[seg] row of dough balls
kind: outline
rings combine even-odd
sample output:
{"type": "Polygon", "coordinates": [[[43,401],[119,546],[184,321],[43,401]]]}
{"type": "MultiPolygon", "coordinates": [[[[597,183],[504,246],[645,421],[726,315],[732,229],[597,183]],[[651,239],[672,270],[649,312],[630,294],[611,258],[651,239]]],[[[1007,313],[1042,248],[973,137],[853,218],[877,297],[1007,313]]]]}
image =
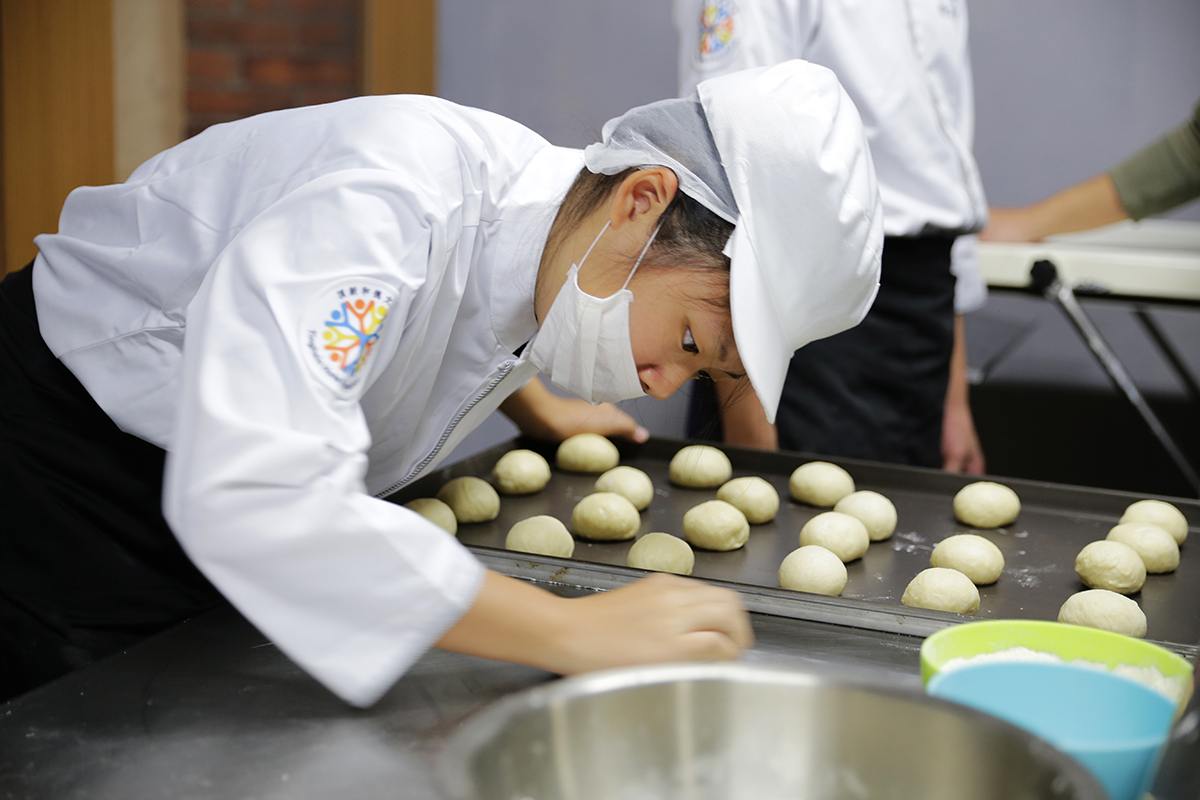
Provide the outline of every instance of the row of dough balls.
{"type": "MultiPolygon", "coordinates": [[[[906,587],[901,599],[902,605],[965,614],[978,613],[981,598],[977,586],[995,584],[1005,567],[1004,555],[993,542],[977,534],[955,534],[938,543],[931,554],[930,567],[917,574],[906,587]]],[[[974,528],[1001,528],[1015,521],[1021,510],[1019,497],[1010,487],[991,481],[977,481],[965,486],[957,492],[953,500],[954,514],[960,522],[974,528]]]]}
{"type": "MultiPolygon", "coordinates": [[[[957,492],[953,500],[955,515],[964,524],[977,528],[1001,528],[1015,521],[1020,512],[1020,501],[1016,493],[1005,485],[989,481],[977,481],[966,486],[957,492]]],[[[856,493],[853,479],[846,470],[829,462],[813,461],[799,466],[792,474],[789,480],[790,493],[796,501],[819,507],[836,507],[845,498],[856,493]]],[[[882,535],[872,540],[887,538],[882,535]]],[[[890,523],[894,530],[895,519],[890,523]]]]}
{"type": "MultiPolygon", "coordinates": [[[[1085,593],[1079,599],[1070,599],[1059,612],[1059,621],[1087,624],[1084,620],[1094,619],[1094,626],[1140,636],[1145,634],[1145,617],[1135,602],[1116,598],[1141,590],[1148,573],[1172,572],[1179,563],[1179,545],[1187,533],[1186,519],[1175,507],[1161,501],[1147,500],[1132,504],[1104,540],[1086,545],[1076,558],[1075,569],[1085,585],[1108,594],[1085,593]]],[[[908,585],[901,602],[906,605],[972,614],[979,610],[978,586],[996,582],[1004,566],[1003,555],[993,543],[975,534],[954,535],[937,545],[931,557],[932,568],[921,573],[908,585]],[[938,569],[960,571],[968,580],[938,569]]],[[[985,490],[991,498],[983,510],[989,523],[1007,524],[1016,518],[1015,493],[999,484],[990,484],[1012,494],[1011,498],[990,488],[985,490]],[[1001,514],[1000,505],[1008,505],[1001,514]]],[[[956,500],[956,513],[963,518],[960,508],[961,491],[956,500]]],[[[980,482],[964,488],[981,487],[988,482],[980,482]]]]}
{"type": "Polygon", "coordinates": [[[1108,630],[1140,638],[1145,636],[1147,628],[1146,616],[1137,602],[1126,596],[1142,590],[1148,575],[1173,572],[1180,562],[1180,548],[1188,534],[1187,520],[1176,507],[1163,501],[1148,499],[1131,504],[1104,540],[1088,543],[1075,559],[1075,569],[1081,580],[1089,589],[1077,593],[1068,598],[1059,611],[1058,621],[1108,630]]]}
{"type": "MultiPolygon", "coordinates": [[[[767,481],[758,477],[732,478],[732,464],[720,449],[702,444],[682,447],[671,460],[668,470],[671,483],[690,488],[718,488],[717,499],[699,504],[683,515],[684,539],[664,532],[650,532],[631,546],[626,562],[630,567],[688,575],[693,571],[695,558],[692,546],[715,551],[737,550],[748,541],[750,525],[772,521],[779,508],[779,495],[767,481]]],[[[646,508],[654,495],[653,483],[643,470],[619,465],[615,447],[603,437],[580,435],[563,442],[556,457],[558,467],[578,472],[592,472],[605,469],[595,484],[596,492],[580,501],[572,511],[571,530],[581,538],[603,541],[618,541],[633,538],[640,526],[640,511],[646,508]]],[[[514,541],[512,531],[505,545],[511,549],[548,553],[534,550],[538,543],[525,539],[514,541]]],[[[562,525],[555,538],[564,546],[557,554],[569,555],[566,550],[569,533],[562,525]]]]}
{"type": "Polygon", "coordinates": [[[1003,554],[993,542],[977,534],[957,534],[944,539],[935,546],[930,557],[930,567],[917,574],[906,587],[901,599],[902,605],[968,614],[976,614],[980,605],[978,586],[993,584],[998,580],[1005,566],[1003,554]]]}
{"type": "MultiPolygon", "coordinates": [[[[848,581],[844,563],[863,557],[871,541],[881,541],[893,535],[897,519],[894,505],[881,494],[866,491],[856,492],[852,477],[842,468],[827,462],[810,462],[795,469],[789,480],[789,494],[798,501],[835,510],[817,515],[802,528],[799,539],[800,547],[784,559],[779,571],[780,586],[786,589],[839,596],[848,581]]],[[[716,500],[700,504],[685,514],[684,527],[687,540],[705,549],[732,550],[745,545],[750,525],[770,522],[779,510],[779,496],[772,486],[759,476],[730,479],[733,471],[726,455],[718,449],[704,444],[684,447],[673,457],[668,470],[672,483],[691,488],[719,488],[716,500]]]]}
{"type": "MultiPolygon", "coordinates": [[[[837,595],[844,589],[847,579],[844,564],[864,555],[870,542],[886,540],[895,530],[897,517],[894,505],[880,493],[856,490],[851,475],[835,464],[816,461],[799,466],[789,479],[789,492],[796,501],[835,509],[811,519],[800,532],[800,548],[783,561],[779,574],[781,587],[837,595]]],[[[725,551],[739,548],[747,542],[750,523],[759,524],[772,520],[780,507],[778,495],[770,484],[758,476],[731,480],[732,467],[727,456],[714,446],[692,445],[677,451],[668,468],[672,483],[691,488],[720,487],[717,500],[701,504],[684,515],[684,529],[686,540],[706,549],[725,551]]],[[[640,525],[640,512],[654,496],[650,477],[637,468],[616,466],[620,455],[609,439],[593,434],[581,434],[564,441],[555,457],[560,468],[583,472],[607,469],[596,482],[597,494],[584,499],[572,513],[572,529],[585,538],[610,541],[632,538],[640,525]]],[[[980,536],[952,537],[934,550],[933,567],[970,570],[978,583],[993,582],[1004,565],[998,549],[980,536]]],[[[966,487],[955,499],[956,515],[977,526],[1006,524],[1014,519],[1020,504],[1012,490],[986,481],[966,487]]],[[[493,520],[499,511],[499,496],[481,479],[461,478],[450,482],[438,493],[454,513],[447,523],[493,520]]],[[[969,609],[973,592],[975,611],[978,606],[978,591],[943,573],[927,571],[912,583],[903,603],[956,610],[969,609]]],[[[539,491],[548,481],[551,473],[545,459],[530,450],[506,452],[493,471],[493,481],[508,495],[539,491]]],[[[551,517],[521,521],[511,530],[505,546],[546,555],[571,556],[575,543],[561,522],[551,517]]],[[[690,570],[695,558],[686,542],[664,533],[631,550],[630,565],[657,570],[660,559],[669,562],[668,571],[690,570]]]]}
{"type": "Polygon", "coordinates": [[[866,490],[857,490],[852,476],[844,469],[829,462],[815,461],[798,466],[789,477],[789,493],[795,501],[818,507],[834,509],[816,515],[801,528],[798,547],[784,558],[778,573],[779,584],[784,589],[836,596],[843,592],[848,580],[845,564],[862,557],[871,543],[889,539],[894,533],[898,519],[894,504],[882,494],[866,490]]]}
{"type": "MultiPolygon", "coordinates": [[[[499,515],[500,495],[527,495],[541,491],[550,482],[551,470],[548,461],[538,453],[527,449],[518,449],[504,453],[493,467],[491,484],[478,477],[466,476],[453,479],[444,484],[435,498],[420,498],[405,504],[452,534],[457,534],[457,525],[491,521],[499,515]]],[[[605,437],[594,434],[580,434],[562,442],[556,460],[561,468],[577,471],[594,471],[595,465],[603,465],[606,470],[616,466],[620,456],[616,446],[605,437]]],[[[605,479],[632,487],[623,493],[641,498],[639,509],[647,506],[654,491],[649,479],[641,470],[625,467],[605,479]]],[[[598,486],[597,491],[609,490],[598,486]]]]}
{"type": "MultiPolygon", "coordinates": [[[[835,511],[818,515],[801,530],[800,542],[804,555],[791,554],[781,567],[779,580],[784,588],[838,595],[847,583],[844,563],[863,556],[870,542],[888,539],[896,529],[896,511],[890,500],[875,492],[855,492],[852,478],[841,468],[826,462],[811,462],[796,469],[788,483],[793,499],[819,506],[836,506],[835,511]],[[813,559],[814,547],[824,554],[813,559]]],[[[672,483],[686,488],[707,489],[718,488],[717,499],[701,503],[684,514],[683,525],[686,542],[668,534],[647,535],[631,549],[629,565],[652,569],[647,558],[661,547],[674,551],[689,544],[709,550],[726,551],[738,549],[747,543],[750,525],[771,522],[778,512],[780,500],[773,486],[763,478],[754,476],[732,479],[732,465],[725,453],[710,445],[691,445],[680,449],[669,462],[668,473],[672,483]]]]}

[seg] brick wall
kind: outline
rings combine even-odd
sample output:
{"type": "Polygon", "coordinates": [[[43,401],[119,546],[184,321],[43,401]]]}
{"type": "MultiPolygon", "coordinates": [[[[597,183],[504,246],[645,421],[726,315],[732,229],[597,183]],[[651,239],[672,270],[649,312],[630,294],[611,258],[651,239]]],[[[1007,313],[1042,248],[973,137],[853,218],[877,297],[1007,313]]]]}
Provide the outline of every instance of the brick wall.
{"type": "Polygon", "coordinates": [[[188,49],[187,134],[192,136],[210,125],[267,111],[344,99],[362,93],[358,64],[358,0],[186,0],[188,49]]]}

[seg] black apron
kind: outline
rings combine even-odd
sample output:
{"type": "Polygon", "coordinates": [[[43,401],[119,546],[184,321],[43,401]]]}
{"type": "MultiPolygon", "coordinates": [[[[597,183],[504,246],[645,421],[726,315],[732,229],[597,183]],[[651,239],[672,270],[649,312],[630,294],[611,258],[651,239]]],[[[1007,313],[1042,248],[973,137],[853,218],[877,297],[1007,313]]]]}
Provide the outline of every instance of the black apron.
{"type": "Polygon", "coordinates": [[[39,332],[34,302],[31,264],[0,281],[0,702],[115,651],[225,601],[188,560],[161,514],[164,451],[117,428],[73,375],[49,350],[39,332]]]}
{"type": "MultiPolygon", "coordinates": [[[[881,285],[875,301],[863,322],[850,330],[806,345],[793,355],[776,420],[780,449],[940,468],[942,423],[954,334],[954,277],[950,270],[951,237],[886,237],[882,257],[881,285]]],[[[693,392],[689,434],[719,440],[721,436],[717,404],[710,385],[693,392]]]]}

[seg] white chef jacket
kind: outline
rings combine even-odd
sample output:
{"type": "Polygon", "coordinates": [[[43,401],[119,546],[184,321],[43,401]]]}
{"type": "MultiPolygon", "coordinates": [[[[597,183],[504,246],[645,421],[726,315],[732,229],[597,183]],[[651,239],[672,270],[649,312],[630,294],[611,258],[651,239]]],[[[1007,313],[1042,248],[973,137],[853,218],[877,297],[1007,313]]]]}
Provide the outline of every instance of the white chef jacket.
{"type": "Polygon", "coordinates": [[[145,163],[122,185],[78,188],[65,202],[58,235],[41,235],[33,280],[40,329],[47,344],[122,429],[167,449],[164,514],[191,559],[236,607],[297,663],[350,703],[370,704],[475,601],[485,570],[453,537],[405,507],[376,499],[437,465],[465,434],[536,373],[531,364],[512,354],[535,335],[534,287],[541,251],[558,205],[582,164],[582,152],[557,148],[513,121],[430,97],[376,97],[268,114],[212,128],[145,163]]]}
{"type": "MultiPolygon", "coordinates": [[[[675,0],[676,22],[680,37],[679,59],[680,93],[689,95],[699,82],[719,74],[800,57],[833,70],[861,114],[879,183],[886,235],[967,234],[981,230],[987,219],[987,206],[976,162],[972,156],[974,112],[965,0],[675,0]]],[[[987,292],[977,265],[974,236],[961,241],[954,250],[953,271],[959,279],[955,306],[960,314],[983,304],[987,292]]]]}

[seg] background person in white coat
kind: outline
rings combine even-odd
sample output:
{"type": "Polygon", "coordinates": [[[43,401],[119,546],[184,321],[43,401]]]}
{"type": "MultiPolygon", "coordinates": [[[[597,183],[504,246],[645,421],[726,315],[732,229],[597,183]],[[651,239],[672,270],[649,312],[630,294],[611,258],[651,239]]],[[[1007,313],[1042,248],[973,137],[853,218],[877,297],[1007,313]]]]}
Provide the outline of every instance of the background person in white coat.
{"type": "Polygon", "coordinates": [[[986,466],[968,404],[964,332],[961,315],[983,304],[987,292],[977,267],[973,236],[987,222],[986,202],[972,151],[974,115],[965,0],[675,0],[681,95],[713,76],[799,57],[826,66],[835,72],[862,115],[878,177],[884,212],[885,247],[881,290],[864,324],[801,351],[794,357],[777,418],[765,418],[752,393],[736,394],[723,387],[696,392],[692,426],[695,433],[720,413],[724,442],[977,472],[986,466]]]}
{"type": "Polygon", "coordinates": [[[737,594],[673,576],[659,576],[601,595],[569,600],[486,570],[451,536],[413,511],[380,498],[436,467],[462,437],[500,404],[529,429],[561,435],[561,402],[530,379],[538,372],[590,402],[669,394],[698,373],[749,380],[766,407],[774,407],[792,350],[859,321],[876,292],[881,234],[878,193],[858,114],[828,70],[795,62],[705,83],[696,97],[637,108],[605,126],[604,141],[582,151],[557,148],[513,121],[429,97],[376,97],[268,114],[213,128],[145,163],[123,185],[78,188],[64,205],[58,234],[39,236],[36,262],[0,283],[0,504],[6,516],[0,535],[0,695],[10,695],[99,658],[226,598],[305,670],[352,704],[372,703],[431,645],[566,673],[651,661],[732,658],[752,640],[737,594]],[[812,221],[803,258],[791,256],[792,230],[780,213],[812,221]],[[812,133],[778,146],[769,132],[797,124],[812,133]]]}

